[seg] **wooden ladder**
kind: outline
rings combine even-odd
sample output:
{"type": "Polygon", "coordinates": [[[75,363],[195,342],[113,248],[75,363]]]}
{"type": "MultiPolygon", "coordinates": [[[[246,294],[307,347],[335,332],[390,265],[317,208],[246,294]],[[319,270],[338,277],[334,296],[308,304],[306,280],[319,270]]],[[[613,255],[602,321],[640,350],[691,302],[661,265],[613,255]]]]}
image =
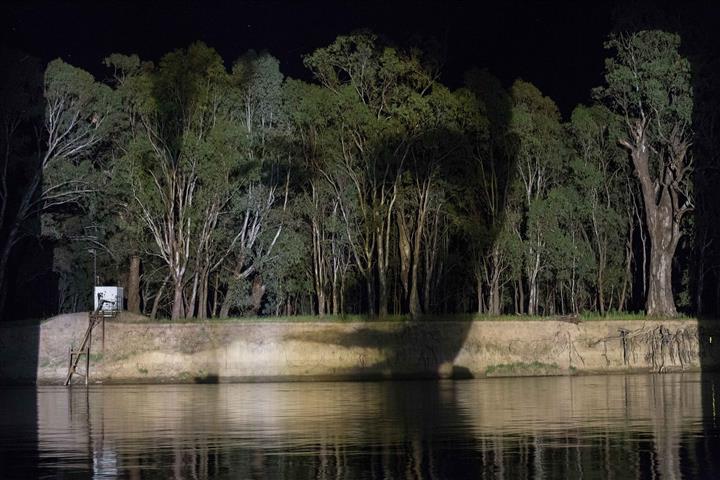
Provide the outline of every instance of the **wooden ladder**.
{"type": "Polygon", "coordinates": [[[102,330],[103,346],[104,348],[104,326],[105,318],[113,318],[117,315],[117,310],[103,310],[103,305],[108,301],[101,301],[99,307],[94,311],[89,313],[89,322],[80,346],[80,348],[74,350],[71,345],[69,349],[69,357],[68,370],[64,385],[67,386],[71,384],[72,376],[77,375],[84,377],[86,387],[89,383],[90,358],[92,339],[92,331],[98,324],[102,325],[102,330]],[[85,369],[84,373],[79,372],[77,368],[83,355],[85,355],[85,369]]]}

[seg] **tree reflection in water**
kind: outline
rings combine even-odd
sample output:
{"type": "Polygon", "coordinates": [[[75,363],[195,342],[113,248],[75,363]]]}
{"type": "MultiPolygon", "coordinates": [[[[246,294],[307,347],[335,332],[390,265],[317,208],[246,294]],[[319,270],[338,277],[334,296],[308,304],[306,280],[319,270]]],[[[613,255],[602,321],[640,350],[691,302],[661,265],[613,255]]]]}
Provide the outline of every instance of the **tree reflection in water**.
{"type": "MultiPolygon", "coordinates": [[[[300,478],[305,479],[580,478],[676,478],[718,472],[720,460],[711,454],[717,446],[718,424],[712,406],[717,403],[718,380],[708,373],[651,375],[497,379],[429,382],[301,383],[214,385],[92,387],[88,390],[41,387],[38,391],[38,451],[41,472],[54,476],[61,472],[68,478],[300,478]]],[[[26,448],[19,433],[15,448],[26,448]]]]}

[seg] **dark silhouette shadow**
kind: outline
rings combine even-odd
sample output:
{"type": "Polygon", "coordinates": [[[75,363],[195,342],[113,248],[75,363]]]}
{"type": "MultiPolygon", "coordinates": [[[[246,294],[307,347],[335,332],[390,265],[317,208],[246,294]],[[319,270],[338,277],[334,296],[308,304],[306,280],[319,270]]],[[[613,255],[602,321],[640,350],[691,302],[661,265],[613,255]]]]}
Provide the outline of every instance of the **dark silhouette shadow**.
{"type": "MultiPolygon", "coordinates": [[[[338,374],[352,378],[375,379],[434,378],[472,378],[469,368],[453,364],[464,343],[473,324],[469,321],[431,321],[433,313],[465,313],[478,307],[462,304],[468,293],[463,284],[472,283],[472,262],[488,252],[499,234],[504,221],[508,187],[516,174],[515,161],[517,142],[510,130],[512,107],[511,97],[496,78],[484,71],[474,70],[467,74],[463,108],[471,109],[458,118],[448,115],[447,125],[432,126],[413,135],[410,141],[403,137],[384,136],[368,149],[364,150],[357,166],[360,178],[370,179],[371,189],[386,191],[399,190],[393,221],[389,223],[392,250],[386,285],[399,284],[401,274],[400,231],[400,216],[406,216],[406,231],[411,238],[418,234],[417,219],[421,186],[430,185],[425,194],[431,197],[430,209],[436,208],[432,201],[447,204],[462,221],[463,227],[450,230],[452,250],[448,252],[450,266],[433,282],[423,282],[423,275],[428,275],[427,266],[423,266],[423,252],[411,250],[408,262],[417,262],[421,273],[404,281],[411,287],[416,282],[422,311],[419,315],[408,315],[409,321],[382,325],[371,323],[346,333],[321,331],[292,336],[286,339],[336,345],[343,348],[360,348],[380,351],[375,359],[358,358],[358,368],[338,374]],[[479,190],[486,187],[496,192],[492,206],[482,205],[486,195],[479,190]],[[488,123],[473,124],[475,114],[482,116],[488,123]],[[480,225],[473,229],[467,225],[480,225]]],[[[375,291],[363,297],[375,302],[367,311],[380,311],[380,269],[376,261],[369,286],[375,291]]],[[[410,312],[410,288],[402,288],[406,291],[394,299],[388,294],[389,311],[410,312]]],[[[347,175],[335,172],[335,189],[352,191],[356,186],[347,175]]],[[[382,207],[373,204],[366,207],[371,210],[382,207]]]]}
{"type": "Polygon", "coordinates": [[[12,384],[35,385],[37,380],[37,375],[40,339],[41,322],[28,320],[26,321],[6,322],[0,323],[0,384],[12,384]]]}
{"type": "Polygon", "coordinates": [[[215,384],[219,383],[219,375],[215,374],[206,374],[204,375],[199,375],[194,377],[193,382],[197,384],[215,384]]]}
{"type": "Polygon", "coordinates": [[[0,478],[7,479],[15,479],[38,478],[38,467],[39,451],[37,429],[38,416],[37,405],[37,393],[34,386],[27,387],[21,386],[10,387],[4,384],[3,380],[0,376],[0,478]]]}
{"type": "Polygon", "coordinates": [[[720,216],[720,190],[716,187],[720,179],[718,142],[720,135],[714,126],[720,117],[718,111],[720,103],[720,47],[715,39],[720,25],[720,4],[702,3],[689,8],[680,8],[670,16],[676,24],[673,30],[681,34],[683,52],[691,61],[694,102],[693,117],[695,171],[694,182],[696,201],[694,245],[690,246],[687,260],[691,265],[691,286],[694,292],[692,306],[699,318],[698,334],[702,389],[703,427],[705,434],[695,442],[693,453],[707,478],[720,478],[720,467],[716,458],[720,448],[720,439],[716,433],[720,427],[718,408],[720,404],[720,318],[720,232],[718,220],[720,216]]]}
{"type": "MultiPolygon", "coordinates": [[[[402,424],[393,427],[405,431],[405,444],[397,447],[397,454],[389,456],[378,446],[362,469],[381,479],[391,472],[399,478],[410,475],[414,478],[476,478],[494,468],[477,455],[468,455],[466,448],[477,449],[477,440],[462,426],[470,423],[460,404],[454,398],[454,382],[436,379],[468,379],[474,376],[467,366],[455,363],[473,325],[471,321],[441,321],[436,317],[419,315],[415,317],[408,315],[409,320],[402,322],[372,322],[344,330],[318,330],[287,337],[286,340],[336,345],[343,349],[356,349],[374,352],[370,359],[360,354],[356,368],[336,373],[343,378],[374,380],[427,379],[402,385],[387,383],[379,387],[384,391],[383,408],[388,417],[403,419],[402,424]],[[449,448],[433,452],[433,433],[448,425],[458,426],[457,441],[463,448],[449,448]]],[[[420,148],[418,152],[410,151],[400,168],[394,155],[397,139],[390,139],[374,147],[375,156],[381,160],[369,168],[368,173],[387,182],[387,171],[399,168],[409,173],[409,181],[400,187],[411,189],[431,177],[447,201],[470,222],[481,224],[482,233],[465,230],[453,233],[454,250],[448,255],[451,266],[430,291],[419,288],[424,314],[445,313],[465,313],[478,307],[462,303],[468,295],[464,282],[472,277],[471,260],[473,252],[487,253],[500,230],[505,214],[505,192],[515,173],[515,143],[509,131],[511,104],[509,95],[502,89],[498,80],[485,72],[473,71],[467,76],[467,86],[490,122],[484,145],[478,145],[478,139],[464,137],[450,125],[420,133],[414,140],[420,148]],[[499,194],[494,216],[473,208],[481,194],[476,183],[479,169],[494,173],[499,194]],[[477,148],[488,148],[480,153],[477,148]],[[437,155],[443,160],[437,164],[437,155]]],[[[400,312],[408,312],[408,295],[400,296],[400,312]]],[[[398,226],[393,225],[392,235],[398,235],[398,226]]],[[[380,287],[376,274],[373,287],[380,287]]],[[[404,206],[411,212],[415,207],[411,204],[404,206]]],[[[397,259],[400,253],[392,251],[392,256],[397,259]]],[[[397,270],[399,260],[394,265],[397,270]]]]}
{"type": "Polygon", "coordinates": [[[38,422],[37,375],[40,339],[40,321],[16,321],[14,322],[0,322],[0,478],[7,479],[38,478],[38,466],[39,451],[37,426],[38,422]]]}
{"type": "Polygon", "coordinates": [[[23,197],[38,172],[37,132],[42,130],[44,110],[42,65],[40,61],[22,52],[5,48],[0,45],[0,149],[0,248],[0,266],[4,280],[0,285],[0,478],[37,478],[38,449],[37,426],[38,418],[36,389],[41,325],[39,320],[25,320],[43,318],[53,311],[57,301],[57,279],[52,272],[53,258],[51,249],[41,243],[41,217],[32,213],[25,218],[18,215],[23,197]],[[23,448],[18,451],[14,448],[22,435],[23,448]]]}
{"type": "Polygon", "coordinates": [[[39,164],[43,127],[44,99],[42,95],[43,67],[40,61],[20,51],[0,47],[0,68],[4,73],[0,81],[0,146],[0,206],[0,279],[0,320],[19,320],[27,318],[41,318],[55,312],[57,301],[57,280],[52,271],[53,264],[52,247],[42,241],[40,216],[28,204],[27,194],[38,175],[42,175],[39,164]]]}
{"type": "Polygon", "coordinates": [[[348,333],[321,331],[287,336],[285,340],[291,340],[336,345],[345,349],[360,348],[379,351],[376,357],[382,360],[373,361],[361,355],[358,359],[358,366],[350,371],[336,372],[345,378],[366,379],[452,378],[472,378],[468,368],[453,363],[458,353],[463,346],[472,325],[470,321],[427,322],[419,321],[401,322],[383,323],[372,322],[366,326],[359,327],[348,333]]]}

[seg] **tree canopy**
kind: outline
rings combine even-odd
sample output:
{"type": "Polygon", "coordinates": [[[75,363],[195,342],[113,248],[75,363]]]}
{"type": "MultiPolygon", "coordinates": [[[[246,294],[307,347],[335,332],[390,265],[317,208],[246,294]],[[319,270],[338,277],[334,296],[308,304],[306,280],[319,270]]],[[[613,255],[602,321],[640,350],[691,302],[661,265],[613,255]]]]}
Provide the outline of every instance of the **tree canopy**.
{"type": "Polygon", "coordinates": [[[7,292],[7,262],[21,238],[35,235],[53,249],[60,312],[86,308],[91,284],[115,282],[130,288],[129,307],[139,313],[176,319],[260,315],[328,314],[411,315],[475,312],[492,314],[571,315],[645,308],[649,314],[676,315],[676,298],[690,298],[689,267],[672,261],[692,248],[694,199],[692,182],[693,96],[690,62],[681,53],[679,35],[650,30],[612,35],[608,41],[604,84],[596,89],[592,105],[578,105],[565,120],[554,101],[529,82],[519,79],[507,87],[487,71],[470,69],[457,89],[442,84],[441,62],[430,52],[395,45],[367,31],[345,35],[303,57],[312,82],[285,77],[279,61],[267,52],[248,51],[229,63],[203,42],[170,52],[154,63],[132,55],[112,54],[105,59],[109,80],[103,82],[60,60],[52,61],[35,83],[1,85],[21,94],[3,95],[4,169],[22,180],[22,189],[2,184],[0,292],[7,292]],[[97,279],[89,265],[89,249],[98,263],[97,279]]]}

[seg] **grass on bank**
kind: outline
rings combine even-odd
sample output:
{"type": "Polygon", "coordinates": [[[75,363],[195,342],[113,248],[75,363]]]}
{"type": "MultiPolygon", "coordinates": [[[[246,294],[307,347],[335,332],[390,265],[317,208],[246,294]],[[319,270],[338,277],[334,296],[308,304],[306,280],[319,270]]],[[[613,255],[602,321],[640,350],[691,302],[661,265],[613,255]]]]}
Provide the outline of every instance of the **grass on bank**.
{"type": "Polygon", "coordinates": [[[531,363],[518,362],[507,364],[499,364],[488,366],[484,374],[489,377],[528,376],[538,376],[561,375],[565,373],[569,373],[574,374],[576,371],[575,367],[571,367],[565,372],[555,363],[549,364],[535,361],[531,363]]]}
{"type": "MultiPolygon", "coordinates": [[[[118,320],[127,323],[151,323],[172,324],[195,323],[337,323],[408,322],[412,320],[408,314],[395,314],[382,317],[372,317],[362,314],[326,315],[322,317],[315,315],[269,316],[258,316],[200,319],[192,318],[179,319],[174,321],[168,318],[151,319],[146,316],[123,312],[118,320]]],[[[666,321],[672,319],[667,317],[648,317],[642,312],[610,312],[604,315],[597,312],[582,313],[578,317],[568,316],[514,315],[460,314],[426,315],[419,316],[414,320],[422,322],[477,321],[554,321],[558,320],[587,322],[596,321],[627,321],[631,320],[666,321]]],[[[32,319],[8,321],[0,321],[0,327],[21,326],[25,327],[41,324],[51,319],[32,319]]],[[[672,320],[689,320],[697,317],[680,314],[672,320]]],[[[78,312],[72,315],[86,318],[87,312],[78,312]]]]}
{"type": "MultiPolygon", "coordinates": [[[[266,323],[351,323],[358,322],[362,323],[383,322],[408,322],[413,320],[411,316],[406,314],[396,314],[378,317],[356,314],[347,314],[345,315],[326,315],[322,317],[315,315],[271,316],[258,316],[219,318],[211,318],[203,320],[188,318],[173,321],[168,318],[159,318],[154,320],[137,315],[128,316],[123,315],[122,321],[142,323],[266,323]]],[[[649,317],[641,312],[613,312],[603,315],[596,313],[582,314],[578,317],[570,316],[508,315],[464,314],[425,315],[414,318],[419,322],[480,321],[555,321],[559,320],[572,322],[647,320],[669,320],[665,317],[649,317]]],[[[693,317],[681,315],[672,319],[689,319],[693,317]]]]}

